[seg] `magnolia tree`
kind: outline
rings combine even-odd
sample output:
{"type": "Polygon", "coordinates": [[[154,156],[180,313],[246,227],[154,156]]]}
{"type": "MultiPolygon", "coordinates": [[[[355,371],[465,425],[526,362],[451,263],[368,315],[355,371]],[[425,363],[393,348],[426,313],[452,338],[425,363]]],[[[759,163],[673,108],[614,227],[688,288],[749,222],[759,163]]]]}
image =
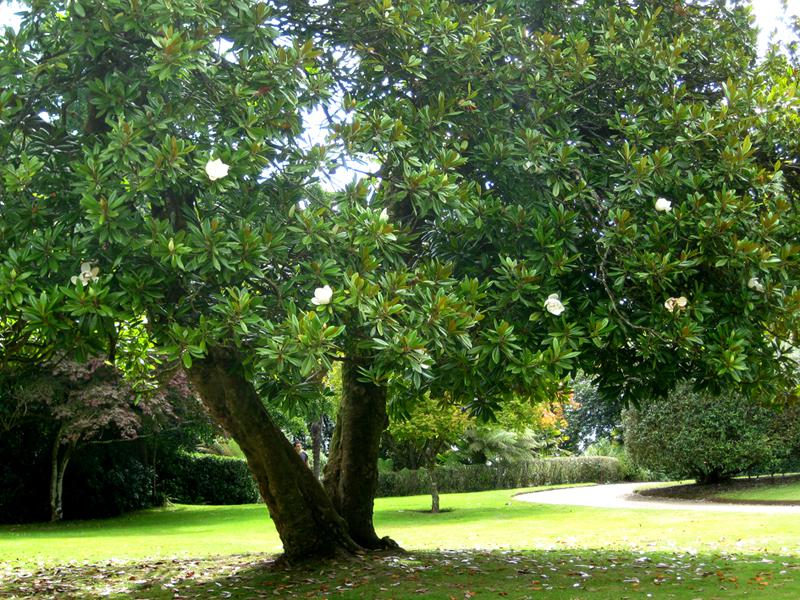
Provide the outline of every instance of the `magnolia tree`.
{"type": "Polygon", "coordinates": [[[491,415],[504,397],[515,392],[549,394],[557,379],[579,367],[598,376],[602,391],[633,397],[666,391],[685,376],[707,386],[732,385],[759,392],[779,393],[788,359],[781,348],[797,336],[798,250],[795,71],[780,56],[756,65],[754,32],[747,11],[720,3],[647,2],[643,6],[600,0],[569,4],[541,2],[283,2],[70,0],[31,3],[18,33],[7,32],[0,53],[0,288],[3,339],[86,354],[117,339],[118,324],[144,320],[155,349],[181,361],[208,408],[242,447],[291,560],[392,544],[374,533],[372,514],[378,444],[386,422],[386,398],[411,404],[425,392],[461,402],[477,414],[491,415]],[[264,407],[316,395],[333,361],[342,362],[342,395],[323,488],[303,464],[264,407]],[[363,158],[363,179],[332,193],[319,185],[338,163],[363,158]],[[325,142],[309,142],[307,116],[315,110],[327,121],[325,142]]]}

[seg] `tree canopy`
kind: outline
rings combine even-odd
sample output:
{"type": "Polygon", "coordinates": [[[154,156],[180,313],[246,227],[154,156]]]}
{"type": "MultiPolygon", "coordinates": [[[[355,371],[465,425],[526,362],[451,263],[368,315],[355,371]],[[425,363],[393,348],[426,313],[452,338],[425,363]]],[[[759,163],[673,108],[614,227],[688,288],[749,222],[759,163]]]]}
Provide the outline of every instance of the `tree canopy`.
{"type": "Polygon", "coordinates": [[[663,393],[687,376],[706,387],[732,386],[772,395],[786,386],[792,362],[784,347],[797,339],[799,259],[796,68],[783,56],[756,60],[754,31],[747,8],[722,2],[552,2],[507,0],[485,3],[447,0],[304,2],[70,0],[30,3],[19,32],[6,31],[0,54],[0,278],[2,359],[15,360],[21,349],[59,348],[86,355],[117,343],[121,323],[144,322],[155,349],[182,363],[211,410],[243,447],[290,556],[317,553],[307,532],[321,541],[342,516],[358,545],[378,546],[371,521],[377,447],[385,419],[386,394],[412,402],[426,391],[463,401],[477,414],[491,415],[502,398],[519,390],[549,392],[558,379],[578,368],[597,375],[602,392],[632,399],[663,393]],[[299,466],[260,403],[317,395],[332,361],[343,361],[343,394],[326,481],[330,510],[316,481],[286,475],[299,466]],[[339,165],[359,158],[366,176],[343,189],[325,190],[320,183],[339,165]],[[311,112],[325,115],[325,140],[308,141],[311,112]],[[320,507],[302,528],[299,513],[308,502],[320,507]]]}

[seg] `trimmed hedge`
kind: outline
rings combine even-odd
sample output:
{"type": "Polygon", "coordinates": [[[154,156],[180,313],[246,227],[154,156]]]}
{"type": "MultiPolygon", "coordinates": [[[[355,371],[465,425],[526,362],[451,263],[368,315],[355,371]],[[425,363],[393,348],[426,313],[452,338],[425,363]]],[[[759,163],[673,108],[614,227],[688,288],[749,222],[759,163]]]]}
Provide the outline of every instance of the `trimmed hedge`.
{"type": "MultiPolygon", "coordinates": [[[[435,471],[439,492],[444,493],[471,492],[499,489],[509,489],[533,486],[591,482],[600,483],[618,482],[624,479],[623,468],[617,459],[609,457],[562,457],[535,460],[530,462],[502,465],[457,465],[437,467],[435,471]]],[[[377,497],[420,495],[430,493],[430,482],[427,470],[405,470],[379,473],[377,492],[377,497]]]]}
{"type": "Polygon", "coordinates": [[[222,505],[254,503],[261,501],[257,485],[248,468],[245,460],[240,458],[206,454],[192,454],[180,452],[167,464],[161,465],[160,474],[160,489],[171,502],[187,504],[217,504],[222,505]]]}

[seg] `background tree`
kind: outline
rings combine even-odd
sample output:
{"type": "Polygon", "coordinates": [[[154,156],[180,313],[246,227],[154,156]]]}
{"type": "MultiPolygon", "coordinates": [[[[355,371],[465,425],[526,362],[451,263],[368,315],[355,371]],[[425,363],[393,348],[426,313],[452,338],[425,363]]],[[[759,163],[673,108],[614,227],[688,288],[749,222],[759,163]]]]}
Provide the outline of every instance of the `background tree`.
{"type": "Polygon", "coordinates": [[[325,454],[329,451],[338,402],[341,392],[341,365],[337,362],[326,375],[318,373],[322,378],[318,394],[297,396],[292,398],[283,398],[284,402],[274,403],[270,408],[270,412],[278,425],[289,438],[300,442],[310,453],[311,461],[309,465],[317,479],[321,478],[323,464],[328,460],[325,454]]]}
{"type": "Polygon", "coordinates": [[[462,407],[448,403],[447,400],[439,400],[428,397],[414,405],[410,413],[392,420],[388,429],[388,434],[406,450],[407,464],[411,469],[426,469],[430,480],[431,502],[431,512],[437,514],[440,510],[439,492],[436,477],[436,465],[450,449],[464,434],[466,430],[474,420],[462,407]]]}
{"type": "Polygon", "coordinates": [[[571,382],[572,397],[571,402],[566,404],[564,416],[566,423],[564,430],[565,439],[561,442],[562,447],[576,453],[584,450],[593,443],[605,439],[621,441],[622,429],[622,412],[624,403],[621,398],[603,398],[600,394],[596,384],[589,378],[582,374],[578,374],[571,382]]]}
{"type": "Polygon", "coordinates": [[[494,413],[495,420],[491,422],[472,421],[458,441],[452,455],[453,460],[466,464],[503,464],[529,462],[537,458],[560,454],[559,445],[563,435],[562,431],[566,424],[564,417],[564,406],[569,396],[558,392],[554,400],[546,401],[516,396],[504,402],[501,411],[494,413]]]}
{"type": "Polygon", "coordinates": [[[2,403],[23,416],[5,430],[7,435],[14,435],[21,421],[36,420],[49,432],[50,468],[49,500],[51,521],[61,520],[63,516],[63,489],[66,470],[73,455],[82,445],[137,438],[144,426],[154,434],[175,419],[176,395],[190,396],[187,388],[175,379],[158,392],[138,399],[120,371],[106,362],[105,357],[95,357],[84,363],[64,360],[44,365],[28,376],[14,382],[14,393],[2,403]]]}
{"type": "Polygon", "coordinates": [[[795,74],[757,68],[753,33],[746,10],[719,3],[657,1],[636,6],[601,0],[568,5],[537,2],[455,3],[440,1],[323,3],[129,2],[84,0],[66,5],[38,2],[0,49],[0,210],[0,292],[7,321],[29,338],[85,355],[116,340],[116,324],[146,318],[156,348],[181,361],[204,401],[247,456],[290,560],[387,545],[371,524],[377,457],[388,395],[411,404],[426,391],[468,405],[474,413],[489,417],[514,391],[548,398],[555,381],[579,367],[598,375],[602,393],[631,399],[664,393],[680,378],[774,395],[787,379],[780,341],[796,339],[798,294],[795,144],[785,128],[796,120],[795,74]],[[321,374],[342,361],[342,395],[324,491],[300,461],[264,406],[320,393],[321,374]],[[333,194],[320,191],[316,176],[355,156],[376,162],[367,178],[333,194]],[[302,144],[307,110],[326,105],[332,137],[325,145],[302,144]]]}
{"type": "Polygon", "coordinates": [[[717,396],[695,391],[687,384],[676,389],[666,400],[644,402],[640,407],[627,410],[625,414],[625,446],[636,464],[676,479],[692,478],[703,484],[716,483],[740,474],[764,474],[784,470],[790,457],[797,452],[800,430],[797,406],[780,406],[756,403],[736,393],[730,393],[717,396]]]}

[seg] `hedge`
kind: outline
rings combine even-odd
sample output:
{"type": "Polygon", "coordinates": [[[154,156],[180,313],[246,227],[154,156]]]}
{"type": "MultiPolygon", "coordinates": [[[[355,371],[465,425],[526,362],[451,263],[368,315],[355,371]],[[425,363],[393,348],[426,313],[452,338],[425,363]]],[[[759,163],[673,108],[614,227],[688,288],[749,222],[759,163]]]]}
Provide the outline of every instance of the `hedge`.
{"type": "MultiPolygon", "coordinates": [[[[624,479],[623,468],[617,459],[609,457],[566,457],[560,458],[537,459],[531,462],[501,465],[458,465],[438,467],[435,472],[439,491],[443,493],[472,492],[499,489],[509,489],[533,486],[591,482],[600,483],[618,482],[624,479]]],[[[430,480],[426,470],[405,470],[379,473],[377,492],[377,497],[419,495],[430,493],[430,480]]]]}
{"type": "Polygon", "coordinates": [[[244,459],[233,457],[205,454],[192,454],[180,452],[167,464],[162,464],[160,470],[160,489],[169,500],[176,503],[191,504],[243,504],[260,502],[259,491],[244,459]]]}

